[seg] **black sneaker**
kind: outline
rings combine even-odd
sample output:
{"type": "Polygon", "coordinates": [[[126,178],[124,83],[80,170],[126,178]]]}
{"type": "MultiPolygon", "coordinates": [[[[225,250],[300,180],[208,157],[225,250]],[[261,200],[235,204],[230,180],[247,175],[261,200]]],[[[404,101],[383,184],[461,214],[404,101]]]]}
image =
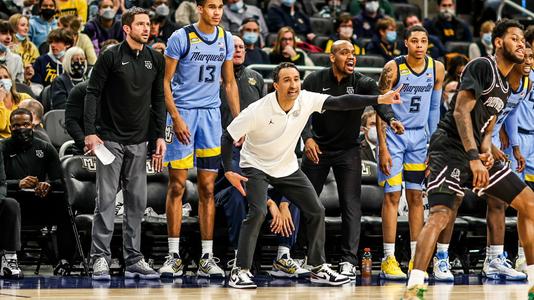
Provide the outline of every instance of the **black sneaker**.
{"type": "Polygon", "coordinates": [[[326,264],[321,265],[316,267],[311,270],[311,275],[310,279],[312,283],[325,284],[336,286],[345,284],[351,281],[350,280],[349,277],[340,274],[330,268],[330,265],[326,264]]]}
{"type": "Polygon", "coordinates": [[[231,287],[239,289],[253,289],[257,288],[257,286],[251,279],[250,272],[247,270],[242,270],[241,268],[235,267],[231,270],[228,285],[231,287]]]}
{"type": "Polygon", "coordinates": [[[65,259],[61,259],[56,267],[54,268],[53,273],[54,276],[66,276],[70,275],[71,271],[71,267],[70,263],[66,260],[65,259]]]}

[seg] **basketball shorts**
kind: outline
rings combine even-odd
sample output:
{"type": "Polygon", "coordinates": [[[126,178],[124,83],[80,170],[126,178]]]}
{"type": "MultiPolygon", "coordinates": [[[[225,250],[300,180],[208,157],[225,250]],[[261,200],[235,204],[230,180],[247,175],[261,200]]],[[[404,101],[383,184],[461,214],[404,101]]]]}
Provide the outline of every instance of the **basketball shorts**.
{"type": "Polygon", "coordinates": [[[522,172],[521,177],[529,187],[534,188],[534,132],[520,131],[518,135],[519,139],[519,142],[521,153],[525,159],[526,163],[526,169],[522,172]]]}
{"type": "MultiPolygon", "coordinates": [[[[428,200],[430,207],[437,205],[443,205],[453,208],[454,202],[457,195],[463,197],[465,188],[472,188],[472,174],[469,163],[469,160],[461,142],[453,138],[449,138],[445,131],[438,129],[431,139],[429,150],[429,167],[430,173],[427,179],[427,186],[428,200]]],[[[516,174],[512,171],[508,165],[497,160],[489,171],[489,183],[484,189],[472,189],[479,197],[486,194],[506,202],[510,204],[516,197],[526,186],[516,174]]]]}
{"type": "Polygon", "coordinates": [[[171,116],[167,115],[165,138],[167,145],[167,149],[164,160],[164,165],[174,169],[189,169],[196,166],[199,169],[208,170],[217,172],[220,165],[221,143],[222,130],[221,125],[221,117],[219,108],[207,109],[179,109],[180,115],[184,120],[188,127],[191,135],[190,140],[190,144],[183,144],[177,139],[174,131],[171,116]]]}
{"type": "Polygon", "coordinates": [[[402,187],[402,182],[405,182],[406,189],[419,190],[423,189],[424,175],[426,167],[425,163],[427,152],[427,134],[424,127],[413,128],[405,130],[404,134],[400,135],[395,134],[388,126],[386,132],[386,142],[392,160],[392,164],[390,172],[390,176],[386,176],[378,167],[378,177],[379,185],[384,187],[386,193],[400,191],[402,187]]]}

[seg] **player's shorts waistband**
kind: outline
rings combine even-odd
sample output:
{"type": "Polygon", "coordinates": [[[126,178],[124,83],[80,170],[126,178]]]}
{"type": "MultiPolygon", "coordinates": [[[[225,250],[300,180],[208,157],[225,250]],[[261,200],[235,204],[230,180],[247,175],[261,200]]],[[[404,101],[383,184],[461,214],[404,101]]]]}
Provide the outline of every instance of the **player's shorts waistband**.
{"type": "Polygon", "coordinates": [[[529,130],[519,127],[518,128],[518,132],[522,134],[533,135],[534,135],[534,130],[529,130]]]}

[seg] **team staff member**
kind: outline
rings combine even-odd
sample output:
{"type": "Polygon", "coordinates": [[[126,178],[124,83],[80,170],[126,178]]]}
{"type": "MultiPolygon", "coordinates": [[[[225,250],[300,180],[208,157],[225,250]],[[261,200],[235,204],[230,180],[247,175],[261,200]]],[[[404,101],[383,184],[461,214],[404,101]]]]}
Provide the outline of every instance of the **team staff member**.
{"type": "MultiPolygon", "coordinates": [[[[341,244],[342,258],[340,265],[340,273],[352,279],[356,278],[357,255],[360,233],[361,214],[360,199],[361,185],[356,183],[361,182],[361,162],[359,132],[361,125],[361,117],[365,107],[359,109],[347,111],[326,111],[322,113],[313,113],[302,134],[302,138],[305,143],[305,156],[302,161],[302,170],[310,180],[319,196],[321,192],[327,176],[332,167],[337,184],[342,217],[343,240],[341,244]]],[[[304,81],[303,90],[337,96],[348,94],[378,95],[378,87],[374,80],[358,72],[354,72],[356,61],[353,44],[345,39],[334,42],[330,55],[331,67],[310,74],[304,81]]],[[[394,115],[390,106],[382,105],[375,105],[378,114],[398,131],[403,131],[402,125],[394,119],[394,115]]]]}
{"type": "Polygon", "coordinates": [[[344,110],[361,109],[368,105],[400,103],[398,91],[392,91],[382,96],[353,95],[333,96],[300,90],[301,83],[297,67],[292,63],[281,63],[273,72],[274,87],[276,91],[251,104],[232,121],[222,139],[222,153],[226,179],[243,195],[247,197],[249,211],[241,227],[236,258],[236,267],[231,271],[229,286],[237,288],[255,288],[249,273],[257,238],[267,212],[266,193],[269,184],[299,208],[306,221],[307,230],[308,248],[308,264],[314,266],[311,271],[312,282],[336,285],[347,283],[349,278],[334,271],[325,263],[324,246],[325,237],[324,210],[308,178],[299,170],[297,158],[293,150],[303,129],[312,113],[327,110],[344,110]],[[232,142],[240,139],[246,136],[241,152],[241,160],[239,166],[246,177],[241,176],[232,166],[232,142]],[[247,181],[245,188],[241,185],[241,181],[247,181]]]}
{"type": "Polygon", "coordinates": [[[102,144],[116,157],[110,165],[104,165],[97,159],[97,195],[92,236],[93,279],[110,280],[109,267],[111,260],[110,246],[114,225],[114,202],[120,179],[124,197],[125,212],[123,239],[123,252],[125,256],[126,268],[125,274],[127,278],[139,277],[148,279],[159,278],[159,274],[150,268],[143,258],[140,248],[141,222],[146,206],[147,197],[146,172],[147,141],[150,135],[155,135],[156,149],[152,157],[153,166],[157,170],[161,170],[163,157],[166,147],[164,140],[165,107],[163,89],[163,75],[165,67],[163,56],[146,45],[149,36],[150,22],[148,10],[135,7],[126,11],[122,16],[123,29],[126,35],[125,41],[111,48],[102,54],[94,67],[88,84],[84,111],[85,146],[91,151],[102,144]],[[100,118],[96,119],[97,111],[100,118]]]}

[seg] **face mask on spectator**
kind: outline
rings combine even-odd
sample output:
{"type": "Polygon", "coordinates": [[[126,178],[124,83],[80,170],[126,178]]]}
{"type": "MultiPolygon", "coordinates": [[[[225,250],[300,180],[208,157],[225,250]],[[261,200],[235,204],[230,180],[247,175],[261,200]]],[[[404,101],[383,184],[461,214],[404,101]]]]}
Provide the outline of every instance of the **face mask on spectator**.
{"type": "Polygon", "coordinates": [[[369,13],[373,13],[373,14],[377,12],[379,7],[379,2],[377,1],[368,1],[370,2],[366,2],[365,6],[365,10],[369,13]]]}
{"type": "Polygon", "coordinates": [[[58,59],[64,58],[63,57],[65,54],[65,50],[60,51],[57,55],[54,56],[58,59]]]}
{"type": "Polygon", "coordinates": [[[237,12],[243,8],[244,4],[245,3],[241,0],[237,2],[230,5],[230,10],[235,11],[233,12],[237,12]]]}
{"type": "Polygon", "coordinates": [[[347,38],[351,38],[353,34],[353,28],[351,27],[340,27],[339,29],[339,33],[341,37],[347,38]]]}
{"type": "Polygon", "coordinates": [[[71,77],[75,79],[78,79],[83,78],[83,77],[85,73],[85,64],[81,62],[72,62],[71,65],[71,77]]]}
{"type": "Polygon", "coordinates": [[[170,11],[168,6],[165,4],[161,4],[155,8],[155,11],[156,15],[161,16],[168,16],[170,11]]]}
{"type": "Polygon", "coordinates": [[[397,32],[395,31],[387,31],[386,34],[386,38],[389,43],[392,43],[396,41],[397,39],[397,32]]]}
{"type": "Polygon", "coordinates": [[[0,84],[6,91],[10,91],[12,86],[12,80],[8,78],[4,79],[0,79],[0,84]]]}
{"type": "Polygon", "coordinates": [[[376,126],[373,126],[368,129],[367,136],[368,141],[374,145],[376,145],[377,141],[377,133],[376,126]]]}
{"type": "Polygon", "coordinates": [[[12,133],[12,138],[15,143],[20,146],[25,146],[31,144],[31,143],[33,139],[33,129],[31,128],[18,128],[13,130],[12,129],[11,135],[12,133]]]}
{"type": "Polygon", "coordinates": [[[115,16],[116,12],[112,9],[114,8],[106,8],[104,9],[103,9],[101,14],[102,18],[106,19],[107,20],[112,20],[115,16]]]}
{"type": "Polygon", "coordinates": [[[482,36],[482,42],[487,45],[491,45],[492,43],[491,44],[492,38],[492,33],[490,32],[488,33],[484,33],[482,36]]]}
{"type": "Polygon", "coordinates": [[[246,45],[250,45],[254,44],[258,41],[259,35],[258,33],[254,32],[244,32],[243,35],[243,41],[246,45]]]}
{"type": "Polygon", "coordinates": [[[7,51],[7,47],[2,43],[0,43],[0,53],[5,53],[7,51]]]}
{"type": "Polygon", "coordinates": [[[286,6],[289,7],[293,5],[294,4],[296,0],[282,0],[281,3],[286,6]]]}
{"type": "Polygon", "coordinates": [[[451,8],[442,8],[444,9],[440,9],[440,13],[442,17],[448,20],[452,19],[452,18],[455,14],[455,10],[451,8]]]}
{"type": "Polygon", "coordinates": [[[22,35],[18,33],[15,34],[15,35],[17,39],[17,40],[22,42],[22,41],[26,40],[26,36],[22,35]]]}
{"type": "Polygon", "coordinates": [[[42,17],[46,20],[48,20],[54,16],[56,12],[56,10],[54,9],[42,9],[40,13],[42,17]]]}

